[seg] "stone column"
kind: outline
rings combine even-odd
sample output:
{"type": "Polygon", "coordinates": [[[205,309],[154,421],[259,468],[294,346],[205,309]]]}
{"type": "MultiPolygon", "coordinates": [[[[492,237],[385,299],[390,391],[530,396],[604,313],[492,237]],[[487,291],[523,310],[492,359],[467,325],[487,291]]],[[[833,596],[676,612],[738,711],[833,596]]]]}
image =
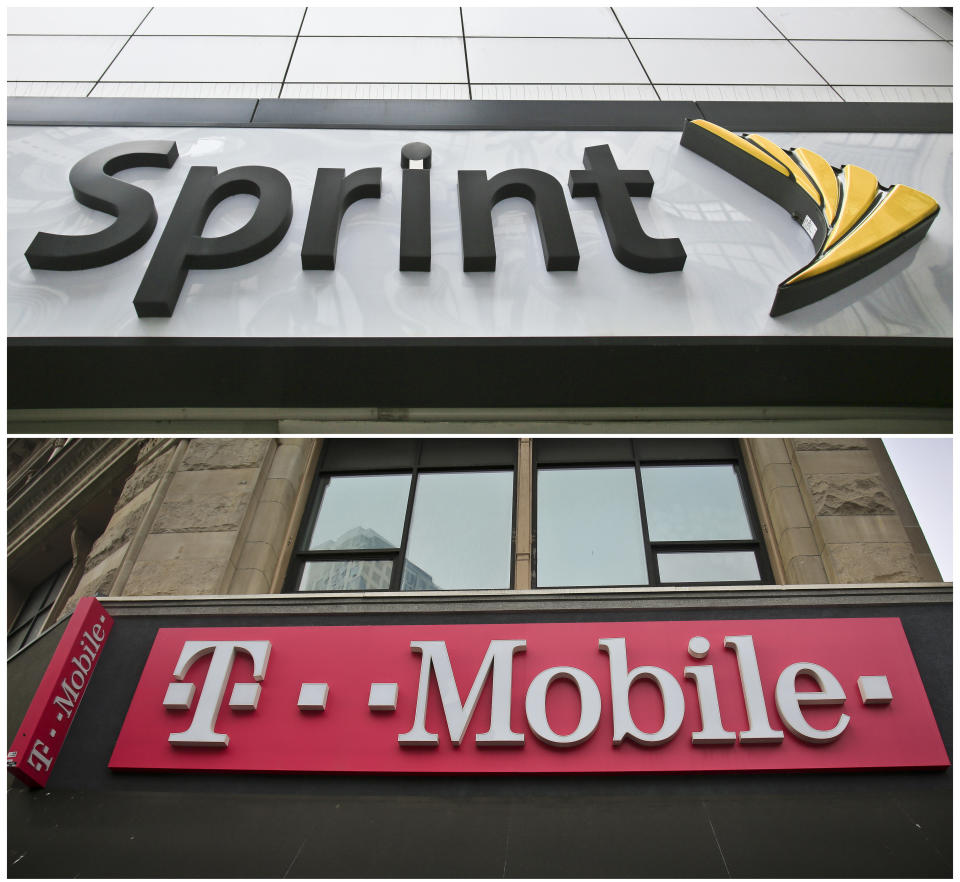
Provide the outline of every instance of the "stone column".
{"type": "Polygon", "coordinates": [[[125,564],[128,571],[140,547],[134,540],[148,518],[148,513],[155,509],[164,477],[175,460],[178,446],[187,443],[164,439],[156,439],[142,442],[133,474],[127,479],[110,519],[102,534],[95,540],[86,559],[84,570],[76,589],[64,605],[62,615],[69,615],[83,596],[108,596],[118,590],[117,581],[125,564]]]}
{"type": "Polygon", "coordinates": [[[915,517],[880,441],[865,439],[797,439],[792,442],[793,458],[805,490],[814,533],[830,581],[834,583],[858,583],[940,581],[925,541],[922,548],[916,546],[906,528],[915,517]],[[922,560],[924,551],[929,559],[922,560]]]}
{"type": "Polygon", "coordinates": [[[295,539],[319,453],[320,442],[314,439],[280,438],[266,473],[262,492],[254,504],[250,527],[240,538],[237,547],[237,563],[228,594],[266,594],[280,591],[289,561],[289,554],[295,539]]]}
{"type": "Polygon", "coordinates": [[[769,521],[767,533],[769,550],[775,573],[781,573],[786,584],[822,584],[830,581],[823,563],[801,487],[799,476],[791,456],[790,442],[785,439],[744,439],[745,459],[755,470],[755,481],[750,483],[759,497],[757,507],[761,514],[765,511],[769,521]]]}
{"type": "Polygon", "coordinates": [[[746,460],[754,466],[758,509],[769,518],[774,572],[781,563],[785,584],[865,584],[883,582],[939,582],[940,576],[900,482],[879,439],[810,438],[806,439],[745,439],[746,460]]]}
{"type": "Polygon", "coordinates": [[[517,485],[515,523],[515,541],[514,586],[515,590],[530,590],[532,586],[532,488],[533,481],[532,441],[528,438],[518,440],[517,485]]]}
{"type": "MultiPolygon", "coordinates": [[[[942,576],[931,552],[913,509],[903,489],[883,442],[879,439],[868,439],[867,444],[877,458],[880,474],[889,490],[908,539],[913,547],[914,556],[923,581],[934,582],[942,582],[942,576]]],[[[944,475],[943,493],[953,493],[949,475],[944,475]]]]}
{"type": "Polygon", "coordinates": [[[262,492],[277,443],[270,439],[193,439],[188,443],[181,462],[170,480],[127,579],[117,592],[126,595],[198,595],[227,594],[236,570],[241,548],[241,539],[252,523],[255,501],[262,492]]]}

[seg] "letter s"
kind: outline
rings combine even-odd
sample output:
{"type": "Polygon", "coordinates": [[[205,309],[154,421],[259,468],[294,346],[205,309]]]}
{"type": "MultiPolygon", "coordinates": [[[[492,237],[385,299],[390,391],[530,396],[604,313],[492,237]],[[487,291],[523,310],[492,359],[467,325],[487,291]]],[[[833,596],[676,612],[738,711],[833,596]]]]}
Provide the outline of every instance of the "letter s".
{"type": "Polygon", "coordinates": [[[157,224],[157,214],[152,197],[144,189],[112,177],[116,172],[137,167],[170,168],[178,158],[177,144],[172,141],[138,141],[115,145],[97,150],[76,163],[70,171],[69,180],[76,200],[83,205],[115,216],[118,220],[102,231],[85,235],[64,235],[38,232],[25,253],[27,261],[32,269],[75,270],[107,265],[133,253],[149,239],[157,224]]]}

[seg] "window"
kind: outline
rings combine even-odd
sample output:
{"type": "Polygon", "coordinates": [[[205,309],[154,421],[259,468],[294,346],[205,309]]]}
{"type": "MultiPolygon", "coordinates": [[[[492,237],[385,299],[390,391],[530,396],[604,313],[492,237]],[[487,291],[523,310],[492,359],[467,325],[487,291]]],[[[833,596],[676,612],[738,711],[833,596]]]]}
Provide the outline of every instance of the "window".
{"type": "Polygon", "coordinates": [[[772,581],[744,480],[737,443],[729,439],[598,439],[587,441],[549,439],[535,443],[536,499],[536,586],[541,588],[646,585],[746,584],[772,581]]]}
{"type": "MultiPolygon", "coordinates": [[[[134,471],[141,456],[143,464],[177,442],[160,439],[57,438],[43,439],[11,438],[7,442],[7,560],[6,581],[8,628],[8,656],[21,651],[60,619],[82,579],[94,543],[103,534],[118,507],[125,484],[134,471]]],[[[106,549],[96,561],[103,561],[108,553],[106,549]]]]}
{"type": "Polygon", "coordinates": [[[426,440],[333,440],[324,443],[318,475],[288,579],[287,590],[310,592],[347,591],[407,591],[509,589],[512,583],[515,440],[426,440]]]}
{"type": "Polygon", "coordinates": [[[603,467],[578,468],[537,470],[537,582],[538,586],[627,585],[647,585],[648,581],[641,515],[636,488],[636,480],[633,468],[603,467]]]}
{"type": "Polygon", "coordinates": [[[7,650],[8,658],[39,636],[43,631],[46,620],[71,569],[71,563],[69,560],[33,589],[13,621],[8,632],[7,650]]]}
{"type": "Polygon", "coordinates": [[[587,439],[567,437],[519,441],[515,439],[340,439],[325,441],[284,588],[290,592],[374,592],[548,588],[768,584],[773,582],[736,439],[587,439]]]}

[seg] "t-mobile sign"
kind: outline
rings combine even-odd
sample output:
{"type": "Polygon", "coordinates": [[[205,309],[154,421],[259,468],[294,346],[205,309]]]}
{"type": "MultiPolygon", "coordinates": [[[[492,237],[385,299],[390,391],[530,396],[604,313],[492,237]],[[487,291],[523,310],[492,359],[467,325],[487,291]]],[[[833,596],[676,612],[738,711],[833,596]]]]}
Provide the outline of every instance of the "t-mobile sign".
{"type": "Polygon", "coordinates": [[[949,762],[899,619],[798,620],[166,629],[159,630],[109,764],[115,769],[433,773],[559,773],[715,771],[946,766],[949,762]]]}
{"type": "Polygon", "coordinates": [[[8,771],[31,786],[44,787],[63,744],[113,624],[113,620],[96,598],[88,597],[80,600],[65,630],[33,700],[8,750],[7,759],[8,771]]]}

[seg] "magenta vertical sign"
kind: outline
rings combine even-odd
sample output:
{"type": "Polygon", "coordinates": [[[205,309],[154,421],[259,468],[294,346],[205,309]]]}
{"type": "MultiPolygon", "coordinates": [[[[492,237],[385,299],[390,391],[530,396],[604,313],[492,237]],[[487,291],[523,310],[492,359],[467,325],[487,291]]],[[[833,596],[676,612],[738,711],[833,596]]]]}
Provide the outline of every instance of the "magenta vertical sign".
{"type": "Polygon", "coordinates": [[[31,786],[44,787],[71,725],[113,624],[113,619],[94,597],[81,599],[70,620],[23,721],[9,749],[7,759],[8,771],[31,786]]]}

